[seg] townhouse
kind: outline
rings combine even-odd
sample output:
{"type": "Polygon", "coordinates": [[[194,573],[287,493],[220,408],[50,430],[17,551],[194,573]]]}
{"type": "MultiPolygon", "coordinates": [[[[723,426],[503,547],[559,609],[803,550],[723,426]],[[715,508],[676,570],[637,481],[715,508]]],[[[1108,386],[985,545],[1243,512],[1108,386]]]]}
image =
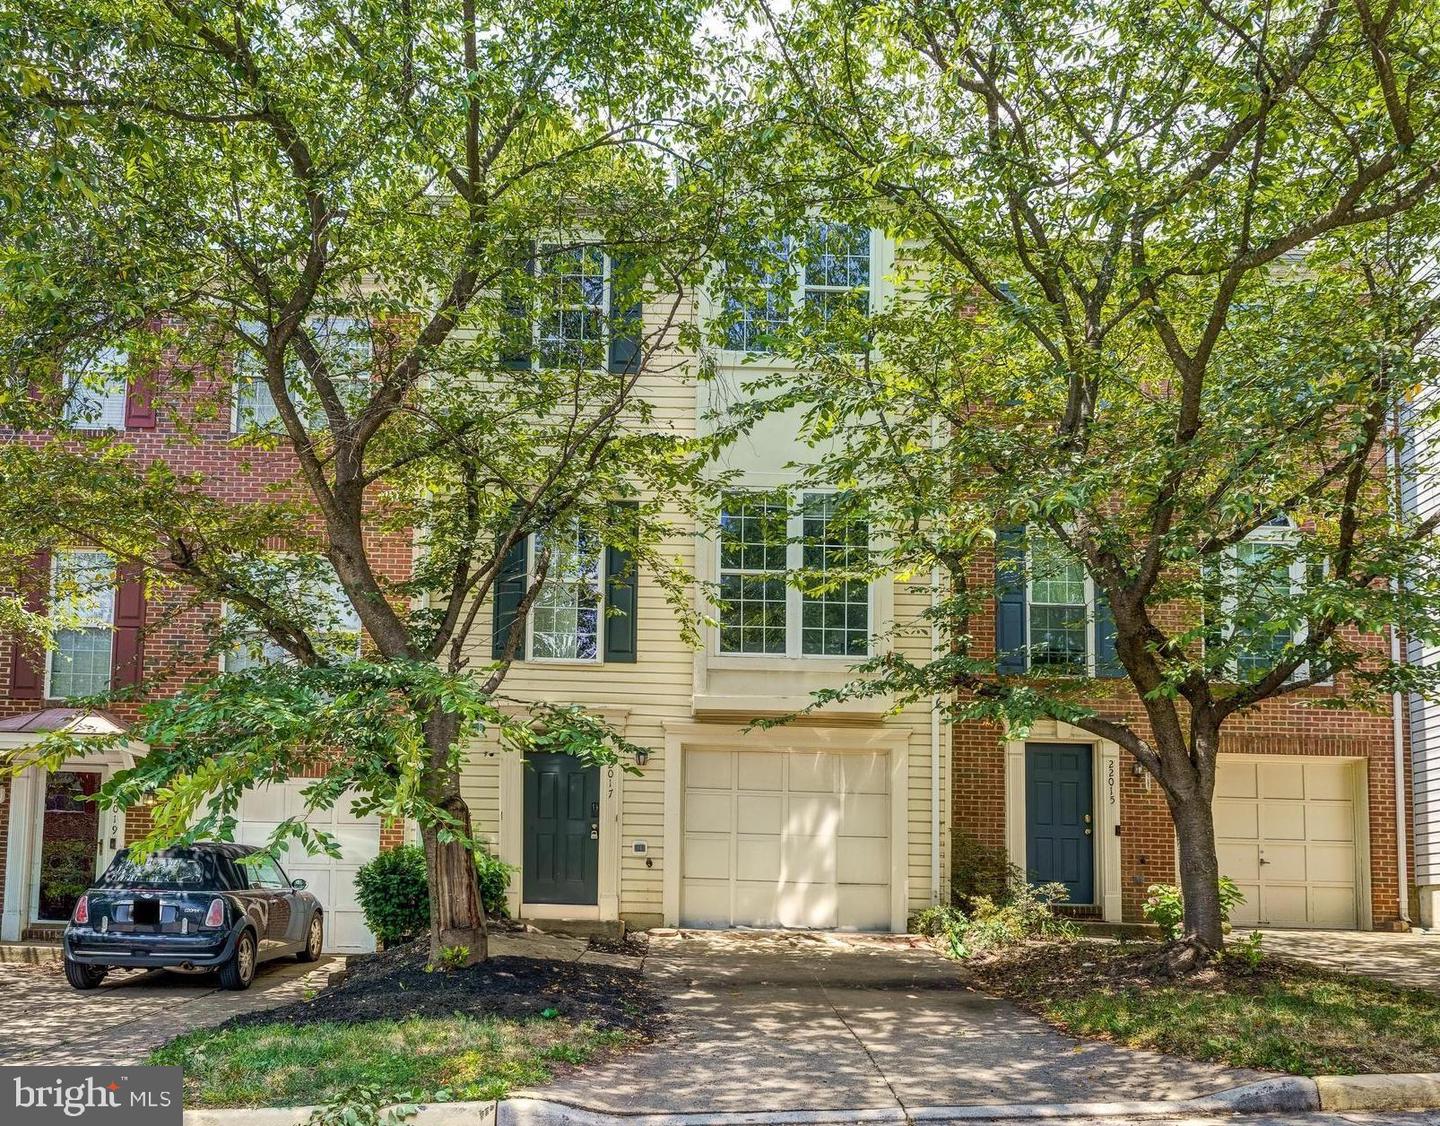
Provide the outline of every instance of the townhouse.
{"type": "MultiPolygon", "coordinates": [[[[696,577],[695,599],[710,611],[698,648],[685,641],[659,584],[581,530],[526,619],[524,644],[504,686],[508,696],[579,704],[602,715],[643,751],[629,770],[540,753],[526,760],[479,739],[469,748],[464,793],[488,846],[514,868],[508,907],[516,918],[652,925],[904,930],[909,916],[965,885],[979,848],[1006,857],[1037,881],[1066,883],[1074,913],[1111,922],[1139,922],[1147,886],[1175,880],[1175,844],[1162,792],[1115,745],[1060,723],[1039,724],[1021,740],[981,723],[947,724],[936,708],[865,697],[831,705],[776,728],[751,723],[804,709],[813,691],[844,685],[854,662],[889,644],[923,660],[934,642],[921,621],[932,592],[916,579],[842,580],[810,594],[787,581],[787,572],[852,566],[871,536],[863,520],[841,518],[836,493],[800,482],[806,448],[796,440],[794,419],[775,414],[727,451],[720,468],[732,477],[715,527],[693,527],[675,508],[663,554],[696,577]]],[[[1319,711],[1287,697],[1228,724],[1215,802],[1222,868],[1246,893],[1236,924],[1360,928],[1400,926],[1406,914],[1405,784],[1393,715],[1383,711],[1319,711]]],[[[201,604],[178,613],[149,611],[133,576],[117,569],[113,598],[99,600],[87,628],[62,633],[52,654],[33,655],[10,643],[0,658],[0,753],[67,724],[98,732],[127,731],[135,710],[80,715],[64,699],[145,679],[166,691],[217,666],[205,654],[205,628],[224,608],[201,604]]],[[[146,749],[134,743],[106,759],[87,758],[13,780],[0,801],[1,938],[46,934],[62,924],[85,877],[144,826],[79,800],[146,749]]],[[[1026,673],[1028,663],[1096,677],[1097,709],[1136,723],[1142,711],[1112,662],[1104,613],[1084,572],[1053,558],[1038,566],[1024,537],[1002,528],[1001,549],[1018,568],[977,559],[971,585],[995,589],[994,614],[975,628],[979,652],[1007,652],[1007,672],[1026,673]]],[[[266,408],[263,389],[241,382],[236,401],[212,419],[190,419],[202,440],[189,445],[138,388],[119,385],[86,408],[98,423],[124,431],[138,458],[183,456],[221,495],[239,498],[289,477],[284,454],[236,453],[235,431],[266,408]]],[[[699,381],[672,321],[638,393],[654,406],[653,425],[681,435],[702,434],[756,371],[782,367],[763,347],[781,307],[771,300],[741,313],[715,359],[715,378],[699,381]]],[[[823,252],[772,281],[805,306],[852,300],[877,309],[890,299],[894,246],[880,234],[831,224],[816,229],[823,252]]],[[[329,949],[355,953],[373,945],[354,900],[354,869],[404,832],[340,809],[326,815],[344,856],[287,858],[330,909],[329,949]]],[[[258,840],[299,807],[303,779],[251,794],[241,809],[239,840],[258,840]]],[[[498,584],[490,633],[472,641],[471,665],[488,665],[514,618],[513,582],[498,584]]],[[[528,574],[538,545],[521,543],[505,563],[509,580],[528,574]]],[[[36,605],[49,598],[49,565],[37,560],[36,605]]],[[[694,297],[685,316],[702,321],[716,312],[694,297]]],[[[403,573],[411,545],[396,542],[392,562],[403,573]]],[[[262,643],[230,661],[269,658],[262,643]]],[[[645,309],[647,339],[665,324],[645,309]]],[[[610,262],[593,259],[602,287],[610,262]]],[[[91,553],[97,574],[115,564],[91,553]]]]}

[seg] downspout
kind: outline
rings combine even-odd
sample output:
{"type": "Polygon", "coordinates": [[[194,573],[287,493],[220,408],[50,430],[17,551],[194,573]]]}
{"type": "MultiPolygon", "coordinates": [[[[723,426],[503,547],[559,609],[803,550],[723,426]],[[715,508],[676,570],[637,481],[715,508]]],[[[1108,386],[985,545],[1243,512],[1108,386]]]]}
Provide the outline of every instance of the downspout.
{"type": "MultiPolygon", "coordinates": [[[[941,785],[942,753],[941,692],[937,689],[933,697],[930,718],[931,756],[930,761],[931,803],[931,899],[933,905],[941,905],[942,855],[941,785]]],[[[932,660],[938,656],[941,640],[938,616],[940,572],[938,564],[932,564],[930,578],[931,638],[932,660]]],[[[933,415],[930,424],[930,444],[933,452],[937,447],[937,420],[933,415]]]]}
{"type": "MultiPolygon", "coordinates": [[[[1399,918],[1408,930],[1410,924],[1408,855],[1409,837],[1405,788],[1406,784],[1404,705],[1401,691],[1392,692],[1392,727],[1395,785],[1395,797],[1399,918]]],[[[1395,419],[1394,468],[1395,475],[1394,500],[1397,527],[1403,524],[1403,467],[1400,411],[1397,407],[1395,419]]],[[[1390,622],[1390,653],[1392,664],[1399,665],[1402,654],[1399,622],[1390,622]]],[[[1391,587],[1398,603],[1402,587],[1400,575],[1391,578],[1391,587]]]]}

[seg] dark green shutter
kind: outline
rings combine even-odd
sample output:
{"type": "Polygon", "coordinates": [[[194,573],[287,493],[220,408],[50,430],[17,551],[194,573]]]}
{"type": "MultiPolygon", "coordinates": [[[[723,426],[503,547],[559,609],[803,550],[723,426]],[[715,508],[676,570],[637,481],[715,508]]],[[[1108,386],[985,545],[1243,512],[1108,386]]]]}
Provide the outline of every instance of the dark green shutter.
{"type": "Polygon", "coordinates": [[[503,368],[514,370],[529,370],[532,366],[533,340],[533,295],[522,279],[526,276],[533,277],[536,269],[535,247],[533,243],[528,243],[518,269],[521,279],[503,295],[503,315],[501,328],[500,363],[503,368]]]}
{"type": "Polygon", "coordinates": [[[1025,529],[1022,525],[997,528],[996,545],[996,633],[997,668],[1001,674],[1023,674],[1026,670],[1026,606],[1025,529]]]}
{"type": "Polygon", "coordinates": [[[1094,622],[1095,644],[1095,670],[1098,677],[1121,677],[1127,675],[1116,653],[1116,629],[1113,614],[1105,593],[1097,587],[1095,595],[1094,622]]]}
{"type": "MultiPolygon", "coordinates": [[[[511,628],[517,617],[527,589],[529,576],[528,536],[524,536],[505,554],[493,590],[492,657],[498,660],[504,656],[511,628]]],[[[523,638],[514,654],[513,660],[524,660],[523,638]]]]}
{"type": "Polygon", "coordinates": [[[611,282],[609,320],[609,371],[619,374],[633,374],[638,371],[642,360],[643,305],[635,300],[626,306],[620,303],[638,293],[640,278],[634,277],[635,267],[633,257],[628,255],[614,255],[611,261],[611,282]]]}
{"type": "MultiPolygon", "coordinates": [[[[632,553],[624,548],[607,545],[605,551],[606,593],[607,602],[604,626],[603,659],[608,662],[634,663],[637,658],[637,571],[632,553]]],[[[613,504],[614,522],[627,521],[632,523],[638,518],[638,504],[632,500],[613,504]]]]}

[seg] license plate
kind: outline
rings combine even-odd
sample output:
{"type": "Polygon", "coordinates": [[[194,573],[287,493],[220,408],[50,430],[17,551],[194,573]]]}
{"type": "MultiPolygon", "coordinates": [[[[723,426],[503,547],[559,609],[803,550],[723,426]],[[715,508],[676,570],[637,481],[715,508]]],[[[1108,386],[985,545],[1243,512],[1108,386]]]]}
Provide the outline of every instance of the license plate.
{"type": "Polygon", "coordinates": [[[161,905],[159,899],[137,899],[132,902],[131,919],[136,926],[158,926],[161,921],[161,905]]]}

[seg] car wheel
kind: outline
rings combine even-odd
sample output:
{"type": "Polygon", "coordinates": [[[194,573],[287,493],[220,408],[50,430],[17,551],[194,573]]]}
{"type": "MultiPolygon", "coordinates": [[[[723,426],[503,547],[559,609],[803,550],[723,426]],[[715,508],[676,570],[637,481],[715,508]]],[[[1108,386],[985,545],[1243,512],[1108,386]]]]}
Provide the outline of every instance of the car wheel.
{"type": "Polygon", "coordinates": [[[66,958],[64,962],[64,972],[67,980],[72,987],[78,990],[88,990],[96,988],[102,981],[106,975],[107,967],[78,963],[66,958]]]}
{"type": "Polygon", "coordinates": [[[256,942],[252,933],[248,930],[242,932],[233,955],[229,961],[220,967],[219,973],[220,983],[223,989],[234,991],[241,991],[247,989],[254,979],[256,968],[256,942]]]}
{"type": "Polygon", "coordinates": [[[297,955],[297,961],[304,963],[314,962],[319,959],[323,944],[323,925],[321,912],[315,911],[312,916],[308,929],[305,947],[297,955]]]}

